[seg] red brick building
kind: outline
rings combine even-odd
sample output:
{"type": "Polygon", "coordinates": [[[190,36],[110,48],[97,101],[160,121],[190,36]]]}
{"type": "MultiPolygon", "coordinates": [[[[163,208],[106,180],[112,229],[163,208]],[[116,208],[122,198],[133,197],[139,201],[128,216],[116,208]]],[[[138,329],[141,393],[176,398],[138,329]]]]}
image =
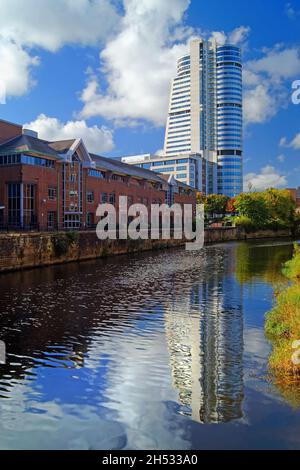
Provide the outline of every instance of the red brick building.
{"type": "Polygon", "coordinates": [[[298,189],[294,188],[288,188],[287,190],[290,192],[291,196],[296,203],[296,206],[298,210],[300,207],[300,187],[296,188],[298,189]]]}
{"type": "Polygon", "coordinates": [[[174,179],[167,181],[158,174],[154,172],[123,163],[117,160],[103,157],[89,153],[81,139],[50,142],[38,138],[34,131],[23,130],[21,126],[0,120],[0,226],[10,229],[29,229],[50,230],[79,229],[93,227],[97,222],[96,210],[99,204],[105,202],[113,204],[118,212],[118,200],[121,195],[128,197],[128,205],[135,203],[144,203],[151,211],[151,204],[155,203],[176,202],[182,204],[196,204],[196,190],[174,179]]]}

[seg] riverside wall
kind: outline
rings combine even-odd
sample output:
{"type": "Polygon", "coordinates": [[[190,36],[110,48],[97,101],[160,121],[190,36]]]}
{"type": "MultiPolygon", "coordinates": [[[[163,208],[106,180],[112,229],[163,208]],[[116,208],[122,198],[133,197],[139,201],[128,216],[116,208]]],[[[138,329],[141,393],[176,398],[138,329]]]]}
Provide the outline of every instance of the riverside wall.
{"type": "MultiPolygon", "coordinates": [[[[183,240],[99,240],[96,236],[95,231],[91,232],[51,233],[0,233],[0,273],[3,272],[70,262],[92,259],[116,255],[178,247],[184,245],[183,240]]],[[[275,231],[263,231],[247,234],[244,230],[237,228],[214,228],[205,231],[205,244],[252,239],[273,238],[285,238],[291,235],[288,230],[275,231]]]]}

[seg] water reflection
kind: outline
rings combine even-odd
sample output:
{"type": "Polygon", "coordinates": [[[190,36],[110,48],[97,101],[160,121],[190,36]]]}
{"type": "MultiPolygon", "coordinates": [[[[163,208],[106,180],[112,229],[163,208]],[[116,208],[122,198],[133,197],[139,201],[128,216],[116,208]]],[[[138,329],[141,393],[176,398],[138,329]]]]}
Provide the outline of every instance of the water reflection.
{"type": "Polygon", "coordinates": [[[195,283],[187,295],[175,300],[166,307],[165,312],[166,338],[167,337],[174,387],[178,388],[180,401],[186,408],[182,411],[200,423],[212,423],[227,422],[242,417],[243,383],[243,323],[241,286],[236,284],[230,273],[234,271],[235,258],[227,255],[220,266],[219,258],[215,257],[211,265],[211,270],[207,278],[195,283]]]}
{"type": "MultiPolygon", "coordinates": [[[[277,264],[288,257],[292,246],[256,249],[250,243],[207,247],[196,255],[179,250],[136,255],[9,274],[0,277],[0,338],[7,344],[7,364],[0,367],[0,448],[181,448],[200,447],[208,434],[206,424],[229,423],[241,425],[252,414],[248,407],[244,412],[245,378],[244,334],[251,330],[244,328],[244,307],[248,294],[245,287],[260,276],[266,280],[279,274],[277,264]]],[[[225,430],[220,433],[219,442],[228,438],[225,430]]]]}

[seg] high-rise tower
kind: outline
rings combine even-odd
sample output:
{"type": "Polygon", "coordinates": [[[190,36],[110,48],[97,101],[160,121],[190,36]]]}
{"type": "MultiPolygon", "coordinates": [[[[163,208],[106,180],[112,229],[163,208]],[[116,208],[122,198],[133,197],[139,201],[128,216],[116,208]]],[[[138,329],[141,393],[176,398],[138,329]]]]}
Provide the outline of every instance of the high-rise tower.
{"type": "Polygon", "coordinates": [[[182,153],[202,153],[205,158],[218,163],[218,193],[234,197],[242,191],[243,182],[242,171],[243,120],[242,113],[242,72],[241,51],[239,47],[227,44],[221,46],[215,41],[204,41],[200,39],[191,40],[189,54],[179,58],[177,66],[177,76],[173,79],[171,88],[168,119],[166,129],[164,151],[165,155],[170,156],[182,153]]]}

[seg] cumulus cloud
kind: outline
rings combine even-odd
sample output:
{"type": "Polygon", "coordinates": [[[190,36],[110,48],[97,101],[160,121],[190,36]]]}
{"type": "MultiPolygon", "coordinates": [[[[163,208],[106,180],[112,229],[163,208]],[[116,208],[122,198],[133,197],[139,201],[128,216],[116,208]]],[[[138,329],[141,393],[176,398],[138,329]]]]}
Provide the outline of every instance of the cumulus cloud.
{"type": "Polygon", "coordinates": [[[244,119],[246,124],[253,123],[261,123],[273,117],[277,113],[278,105],[277,103],[278,99],[273,96],[268,85],[260,84],[253,88],[246,89],[244,95],[244,119]]]}
{"type": "Polygon", "coordinates": [[[248,61],[245,65],[243,74],[245,87],[244,98],[244,112],[246,124],[255,123],[263,123],[275,116],[280,109],[286,107],[289,102],[289,91],[286,82],[294,77],[297,77],[300,72],[300,52],[299,48],[284,48],[280,45],[276,45],[273,49],[265,50],[263,57],[257,60],[248,61]]]}
{"type": "Polygon", "coordinates": [[[280,140],[280,141],[279,145],[282,147],[292,148],[296,150],[300,149],[300,133],[299,133],[291,140],[293,141],[289,142],[288,141],[286,137],[282,137],[280,140]]]}
{"type": "Polygon", "coordinates": [[[38,65],[38,60],[32,52],[32,48],[41,48],[53,52],[67,44],[94,45],[102,41],[114,30],[118,23],[118,16],[110,0],[54,0],[25,0],[1,0],[0,31],[0,47],[1,79],[4,84],[8,96],[19,96],[27,92],[33,82],[31,76],[32,67],[38,65]]]}
{"type": "Polygon", "coordinates": [[[278,154],[277,160],[281,163],[285,162],[286,158],[285,155],[281,154],[279,156],[278,154]]]}
{"type": "Polygon", "coordinates": [[[250,186],[255,190],[260,191],[269,188],[278,188],[287,186],[287,179],[285,175],[282,175],[272,166],[269,165],[262,168],[260,173],[249,173],[245,175],[244,180],[244,191],[247,191],[250,186]]]}
{"type": "Polygon", "coordinates": [[[111,130],[103,126],[101,127],[96,126],[96,125],[89,127],[84,120],[76,121],[68,121],[67,123],[63,123],[56,118],[51,117],[41,114],[36,120],[26,124],[23,127],[34,130],[38,132],[40,138],[51,141],[58,140],[64,140],[76,138],[82,138],[88,150],[95,153],[108,152],[114,148],[113,133],[111,130]]]}
{"type": "Polygon", "coordinates": [[[86,87],[81,96],[84,106],[82,112],[82,117],[88,117],[100,115],[113,120],[122,121],[145,119],[156,125],[163,125],[167,114],[168,98],[171,77],[176,74],[176,63],[179,56],[187,53],[187,41],[192,32],[191,28],[186,29],[182,27],[183,16],[189,5],[189,0],[126,0],[124,2],[125,13],[122,19],[120,32],[111,40],[106,45],[100,54],[102,68],[108,83],[108,87],[105,91],[100,87],[98,75],[90,76],[86,87]],[[176,40],[180,36],[180,41],[174,41],[174,33],[176,40]]]}

